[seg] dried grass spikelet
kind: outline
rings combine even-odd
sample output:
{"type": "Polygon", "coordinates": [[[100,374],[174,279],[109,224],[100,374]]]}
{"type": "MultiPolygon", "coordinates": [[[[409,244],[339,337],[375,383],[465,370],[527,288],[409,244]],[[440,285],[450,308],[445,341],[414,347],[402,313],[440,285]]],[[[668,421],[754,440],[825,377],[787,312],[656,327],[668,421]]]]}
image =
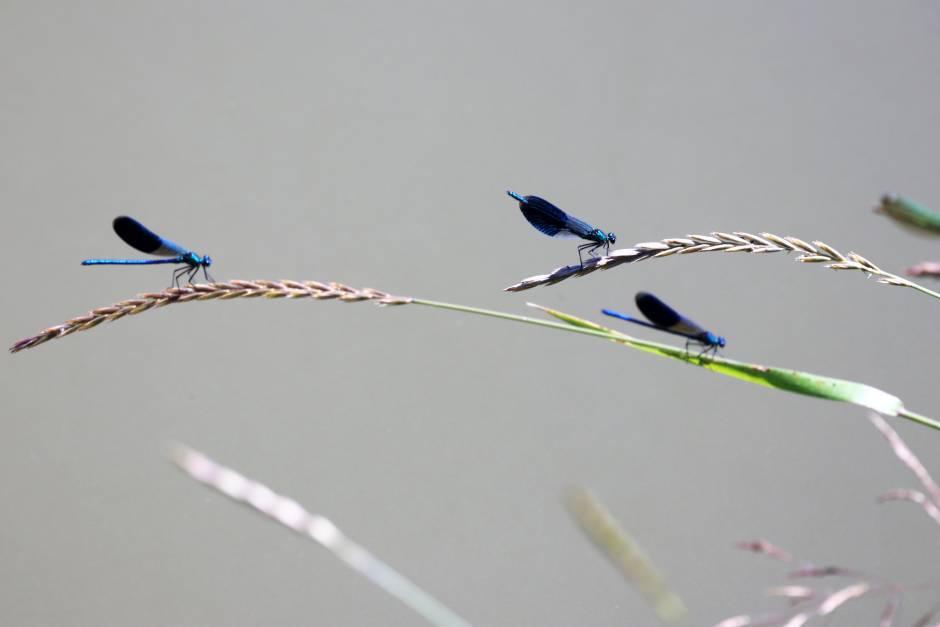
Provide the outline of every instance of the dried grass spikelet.
{"type": "Polygon", "coordinates": [[[76,332],[90,329],[102,323],[114,321],[128,315],[138,314],[151,309],[178,303],[209,300],[226,300],[238,298],[311,298],[319,300],[334,299],[346,302],[371,300],[383,305],[399,305],[411,302],[410,298],[396,296],[370,288],[358,289],[338,283],[322,283],[315,281],[232,280],[227,282],[192,284],[182,287],[171,287],[160,292],[140,294],[137,298],[123,301],[110,306],[95,309],[84,315],[46,329],[34,336],[20,340],[10,347],[10,352],[15,353],[76,332]]]}
{"type": "Polygon", "coordinates": [[[879,283],[913,288],[940,298],[940,294],[928,290],[904,278],[885,271],[864,257],[853,252],[844,255],[832,246],[820,241],[807,242],[792,236],[783,237],[764,232],[757,235],[744,232],[713,232],[708,235],[690,235],[680,238],[667,238],[659,241],[639,243],[630,248],[614,250],[605,256],[586,260],[584,265],[572,265],[560,267],[548,274],[532,276],[503,289],[513,292],[521,291],[544,285],[552,285],[568,278],[587,275],[597,270],[606,270],[623,264],[678,255],[711,252],[775,253],[782,252],[799,252],[796,260],[803,263],[821,263],[834,270],[856,270],[878,278],[879,283]]]}

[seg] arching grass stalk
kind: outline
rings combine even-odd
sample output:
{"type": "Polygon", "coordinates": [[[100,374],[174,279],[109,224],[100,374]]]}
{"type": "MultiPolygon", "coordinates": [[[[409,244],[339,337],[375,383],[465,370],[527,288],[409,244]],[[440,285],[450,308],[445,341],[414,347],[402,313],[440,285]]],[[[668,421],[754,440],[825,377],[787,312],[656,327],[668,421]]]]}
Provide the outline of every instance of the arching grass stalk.
{"type": "Polygon", "coordinates": [[[853,252],[844,255],[824,242],[816,241],[809,243],[791,236],[783,237],[764,232],[757,235],[744,232],[713,232],[708,235],[689,235],[679,238],[667,238],[659,241],[639,243],[630,248],[614,250],[605,256],[585,261],[583,265],[572,265],[560,267],[547,274],[532,276],[504,289],[512,292],[525,290],[544,285],[551,285],[572,277],[583,276],[598,270],[605,270],[624,264],[672,256],[707,252],[760,253],[795,252],[800,254],[795,259],[803,263],[820,263],[833,270],[855,270],[877,278],[878,283],[911,288],[927,295],[940,299],[939,293],[917,284],[903,277],[883,270],[864,257],[853,252]]]}
{"type": "Polygon", "coordinates": [[[372,301],[385,305],[417,305],[496,318],[601,338],[647,352],[674,359],[742,380],[807,396],[851,403],[888,415],[902,417],[940,431],[940,423],[906,409],[900,399],[876,388],[863,384],[799,371],[746,363],[720,357],[697,356],[677,347],[632,337],[595,323],[547,308],[531,305],[563,321],[557,322],[468,306],[392,295],[372,288],[356,289],[337,283],[323,283],[315,281],[236,281],[223,283],[197,284],[147,294],[106,307],[93,310],[87,314],[46,329],[35,336],[21,340],[11,346],[10,351],[15,353],[76,332],[94,328],[101,324],[171,304],[208,300],[229,300],[237,298],[311,298],[317,300],[333,299],[348,302],[372,301]]]}

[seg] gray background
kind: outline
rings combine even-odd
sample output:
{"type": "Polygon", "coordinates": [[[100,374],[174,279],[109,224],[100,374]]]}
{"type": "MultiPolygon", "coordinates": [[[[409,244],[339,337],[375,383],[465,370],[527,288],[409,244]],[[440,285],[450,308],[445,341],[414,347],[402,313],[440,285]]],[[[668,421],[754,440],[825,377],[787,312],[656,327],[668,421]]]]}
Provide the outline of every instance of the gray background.
{"type": "MultiPolygon", "coordinates": [[[[170,268],[82,268],[83,257],[135,255],[110,232],[112,216],[126,212],[215,260],[215,277],[316,279],[522,313],[528,300],[595,318],[603,305],[631,310],[633,292],[648,288],[729,338],[728,356],[859,380],[899,395],[914,410],[938,417],[935,359],[937,304],[922,295],[773,256],[712,255],[651,262],[517,295],[500,288],[575,260],[574,242],[549,240],[527,225],[504,189],[542,195],[630,243],[711,230],[772,231],[858,251],[889,270],[940,255],[936,240],[912,237],[870,211],[882,192],[895,191],[940,207],[937,149],[940,144],[940,5],[934,2],[662,3],[42,3],[4,1],[0,7],[0,204],[6,241],[3,328],[7,343],[95,307],[166,286],[170,268]]],[[[582,537],[559,503],[566,485],[590,485],[653,556],[703,626],[737,612],[775,607],[761,589],[782,579],[784,568],[730,548],[740,538],[765,537],[817,562],[847,564],[909,581],[937,575],[940,533],[916,506],[873,503],[886,488],[916,485],[857,408],[772,391],[583,337],[423,308],[380,309],[371,304],[245,301],[178,306],[109,325],[1,360],[4,435],[0,441],[0,623],[14,625],[125,625],[414,624],[420,619],[323,551],[187,480],[161,456],[167,441],[185,441],[320,512],[473,622],[488,625],[654,625],[650,610],[582,537]]],[[[938,475],[940,434],[893,420],[938,475]]],[[[864,602],[831,624],[874,624],[881,603],[864,602]]],[[[921,597],[908,607],[906,625],[933,600],[921,597]]]]}

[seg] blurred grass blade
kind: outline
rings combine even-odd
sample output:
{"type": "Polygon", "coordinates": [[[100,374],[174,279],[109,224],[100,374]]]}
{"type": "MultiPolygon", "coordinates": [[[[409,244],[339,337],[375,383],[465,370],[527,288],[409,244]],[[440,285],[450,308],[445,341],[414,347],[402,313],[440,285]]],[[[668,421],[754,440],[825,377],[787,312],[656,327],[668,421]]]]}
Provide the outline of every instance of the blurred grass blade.
{"type": "Polygon", "coordinates": [[[573,488],[566,497],[566,506],[584,531],[619,569],[650,605],[662,622],[669,625],[676,624],[687,616],[687,607],[671,588],[640,547],[617,522],[595,495],[585,488],[573,488]]]}
{"type": "Polygon", "coordinates": [[[415,584],[350,539],[328,519],[308,512],[296,501],[275,493],[267,487],[217,463],[202,453],[178,444],[171,450],[171,458],[191,478],[216,490],[236,501],[249,506],[288,528],[319,543],[354,570],[438,627],[471,627],[468,623],[415,584]]]}
{"type": "Polygon", "coordinates": [[[803,395],[855,404],[887,415],[903,417],[927,426],[940,430],[940,423],[906,410],[899,398],[873,387],[860,383],[804,372],[741,362],[721,357],[700,357],[695,353],[687,353],[685,349],[634,338],[603,326],[556,310],[529,303],[533,307],[541,310],[573,326],[583,329],[614,334],[613,341],[644,351],[675,359],[742,380],[803,395]]]}
{"type": "Polygon", "coordinates": [[[889,194],[882,197],[880,206],[876,207],[875,211],[886,215],[901,225],[909,228],[921,234],[928,233],[935,235],[940,235],[940,214],[914,201],[893,194],[889,194]]]}

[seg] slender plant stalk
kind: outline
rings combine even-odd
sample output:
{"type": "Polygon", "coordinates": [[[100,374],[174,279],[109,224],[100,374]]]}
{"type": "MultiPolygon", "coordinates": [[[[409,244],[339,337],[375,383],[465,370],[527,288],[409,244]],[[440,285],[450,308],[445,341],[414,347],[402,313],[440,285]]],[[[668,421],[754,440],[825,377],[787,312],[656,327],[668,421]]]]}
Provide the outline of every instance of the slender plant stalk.
{"type": "Polygon", "coordinates": [[[75,332],[93,328],[103,323],[171,304],[207,300],[230,300],[236,298],[295,298],[334,299],[347,302],[372,301],[385,305],[418,305],[491,317],[596,337],[705,368],[724,375],[765,386],[814,397],[852,403],[886,415],[903,417],[940,431],[940,423],[907,410],[899,398],[868,385],[804,372],[746,363],[715,356],[695,355],[674,346],[638,339],[591,322],[550,309],[534,306],[559,319],[562,323],[473,307],[393,295],[375,289],[356,289],[337,283],[322,283],[314,281],[231,281],[226,283],[198,284],[147,294],[106,307],[96,309],[85,315],[47,329],[32,337],[21,340],[11,346],[10,352],[18,352],[75,332]]]}
{"type": "Polygon", "coordinates": [[[470,624],[425,591],[349,538],[329,520],[322,516],[310,513],[294,500],[275,493],[266,486],[218,463],[198,451],[178,444],[171,452],[171,458],[191,478],[212,488],[236,501],[244,504],[269,517],[280,524],[322,545],[335,556],[374,584],[393,596],[434,625],[441,627],[469,627],[470,624]]]}
{"type": "Polygon", "coordinates": [[[898,416],[928,427],[937,428],[937,422],[932,419],[903,408],[897,411],[898,416]]]}
{"type": "Polygon", "coordinates": [[[588,260],[582,265],[572,265],[560,267],[548,274],[532,276],[504,289],[512,292],[521,291],[544,285],[551,285],[572,277],[584,276],[598,270],[606,270],[623,264],[671,256],[707,252],[734,252],[759,253],[798,252],[796,260],[805,263],[820,263],[833,270],[853,270],[878,277],[878,283],[907,287],[940,299],[939,293],[919,285],[905,278],[883,270],[862,256],[852,252],[847,255],[820,241],[809,243],[794,237],[782,237],[766,232],[755,235],[744,232],[713,232],[708,235],[690,235],[680,238],[668,238],[660,241],[635,244],[632,248],[618,249],[605,256],[588,260]]]}
{"type": "Polygon", "coordinates": [[[923,488],[923,492],[913,490],[897,489],[884,494],[878,498],[880,502],[900,500],[907,500],[920,505],[928,516],[940,526],[940,487],[930,474],[926,467],[907,445],[897,432],[877,413],[870,413],[869,419],[887,440],[897,458],[909,469],[920,482],[923,488]]]}

